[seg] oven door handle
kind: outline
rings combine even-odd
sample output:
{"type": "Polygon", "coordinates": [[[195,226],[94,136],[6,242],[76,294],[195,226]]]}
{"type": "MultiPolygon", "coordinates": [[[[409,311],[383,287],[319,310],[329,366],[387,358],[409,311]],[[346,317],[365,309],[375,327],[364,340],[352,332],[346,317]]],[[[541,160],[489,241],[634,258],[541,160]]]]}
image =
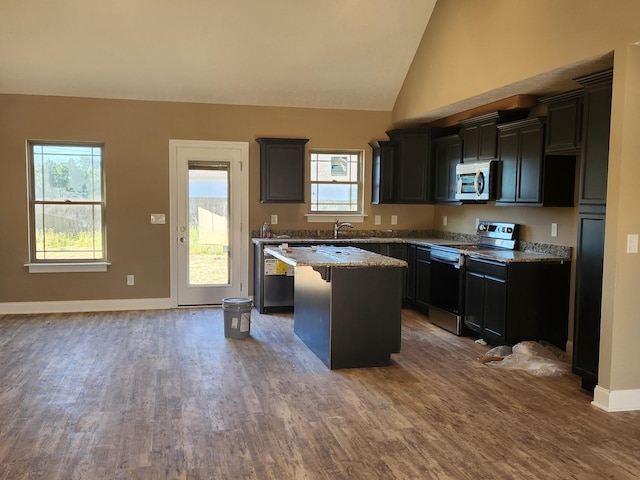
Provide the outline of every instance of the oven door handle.
{"type": "Polygon", "coordinates": [[[457,269],[460,269],[460,257],[456,256],[457,257],[449,256],[441,256],[438,254],[434,254],[432,250],[431,255],[431,261],[435,261],[452,266],[457,269]]]}

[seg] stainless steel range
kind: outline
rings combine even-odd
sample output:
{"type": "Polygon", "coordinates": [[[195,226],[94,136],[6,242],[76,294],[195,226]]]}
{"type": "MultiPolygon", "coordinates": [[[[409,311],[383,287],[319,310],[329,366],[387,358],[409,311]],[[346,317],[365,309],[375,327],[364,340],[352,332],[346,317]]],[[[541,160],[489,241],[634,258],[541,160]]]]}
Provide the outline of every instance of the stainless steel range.
{"type": "Polygon", "coordinates": [[[430,255],[431,263],[429,289],[429,318],[431,322],[457,335],[462,335],[464,310],[464,268],[466,252],[497,249],[502,250],[514,250],[517,246],[519,235],[519,225],[514,223],[479,221],[477,228],[477,242],[451,245],[432,245],[430,255]]]}

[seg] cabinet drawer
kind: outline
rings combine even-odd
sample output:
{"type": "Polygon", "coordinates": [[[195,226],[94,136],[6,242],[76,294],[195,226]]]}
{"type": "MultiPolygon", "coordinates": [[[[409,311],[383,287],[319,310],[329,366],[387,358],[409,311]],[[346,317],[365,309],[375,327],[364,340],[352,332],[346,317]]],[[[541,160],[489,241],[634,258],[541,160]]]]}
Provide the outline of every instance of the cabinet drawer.
{"type": "Polygon", "coordinates": [[[419,260],[426,261],[430,261],[430,250],[431,249],[418,247],[417,250],[417,259],[419,260]]]}
{"type": "Polygon", "coordinates": [[[466,264],[467,271],[500,279],[506,280],[507,276],[507,264],[505,263],[469,258],[466,264]]]}

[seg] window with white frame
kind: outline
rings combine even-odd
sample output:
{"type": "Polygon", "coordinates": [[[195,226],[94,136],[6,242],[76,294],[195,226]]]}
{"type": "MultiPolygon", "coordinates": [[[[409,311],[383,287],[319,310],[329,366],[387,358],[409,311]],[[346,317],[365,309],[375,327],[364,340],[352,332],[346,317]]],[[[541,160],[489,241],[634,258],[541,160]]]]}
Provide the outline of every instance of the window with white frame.
{"type": "Polygon", "coordinates": [[[362,151],[321,151],[315,150],[310,152],[310,212],[322,214],[345,213],[358,214],[362,213],[363,204],[362,197],[362,162],[363,155],[362,151]]]}
{"type": "Polygon", "coordinates": [[[30,263],[102,262],[106,259],[105,230],[105,205],[103,145],[94,143],[59,143],[30,141],[28,145],[29,157],[29,229],[30,263]]]}

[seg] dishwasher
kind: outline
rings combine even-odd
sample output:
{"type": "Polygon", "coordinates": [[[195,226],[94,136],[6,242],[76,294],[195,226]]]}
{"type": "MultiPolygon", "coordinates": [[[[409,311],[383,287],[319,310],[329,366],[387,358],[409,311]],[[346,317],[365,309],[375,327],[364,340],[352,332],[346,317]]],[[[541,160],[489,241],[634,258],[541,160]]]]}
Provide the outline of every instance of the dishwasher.
{"type": "Polygon", "coordinates": [[[254,268],[254,303],[257,310],[261,313],[265,313],[286,312],[293,311],[294,305],[294,268],[264,252],[264,248],[275,245],[268,245],[256,244],[254,250],[254,260],[256,263],[256,268],[254,268]]]}

